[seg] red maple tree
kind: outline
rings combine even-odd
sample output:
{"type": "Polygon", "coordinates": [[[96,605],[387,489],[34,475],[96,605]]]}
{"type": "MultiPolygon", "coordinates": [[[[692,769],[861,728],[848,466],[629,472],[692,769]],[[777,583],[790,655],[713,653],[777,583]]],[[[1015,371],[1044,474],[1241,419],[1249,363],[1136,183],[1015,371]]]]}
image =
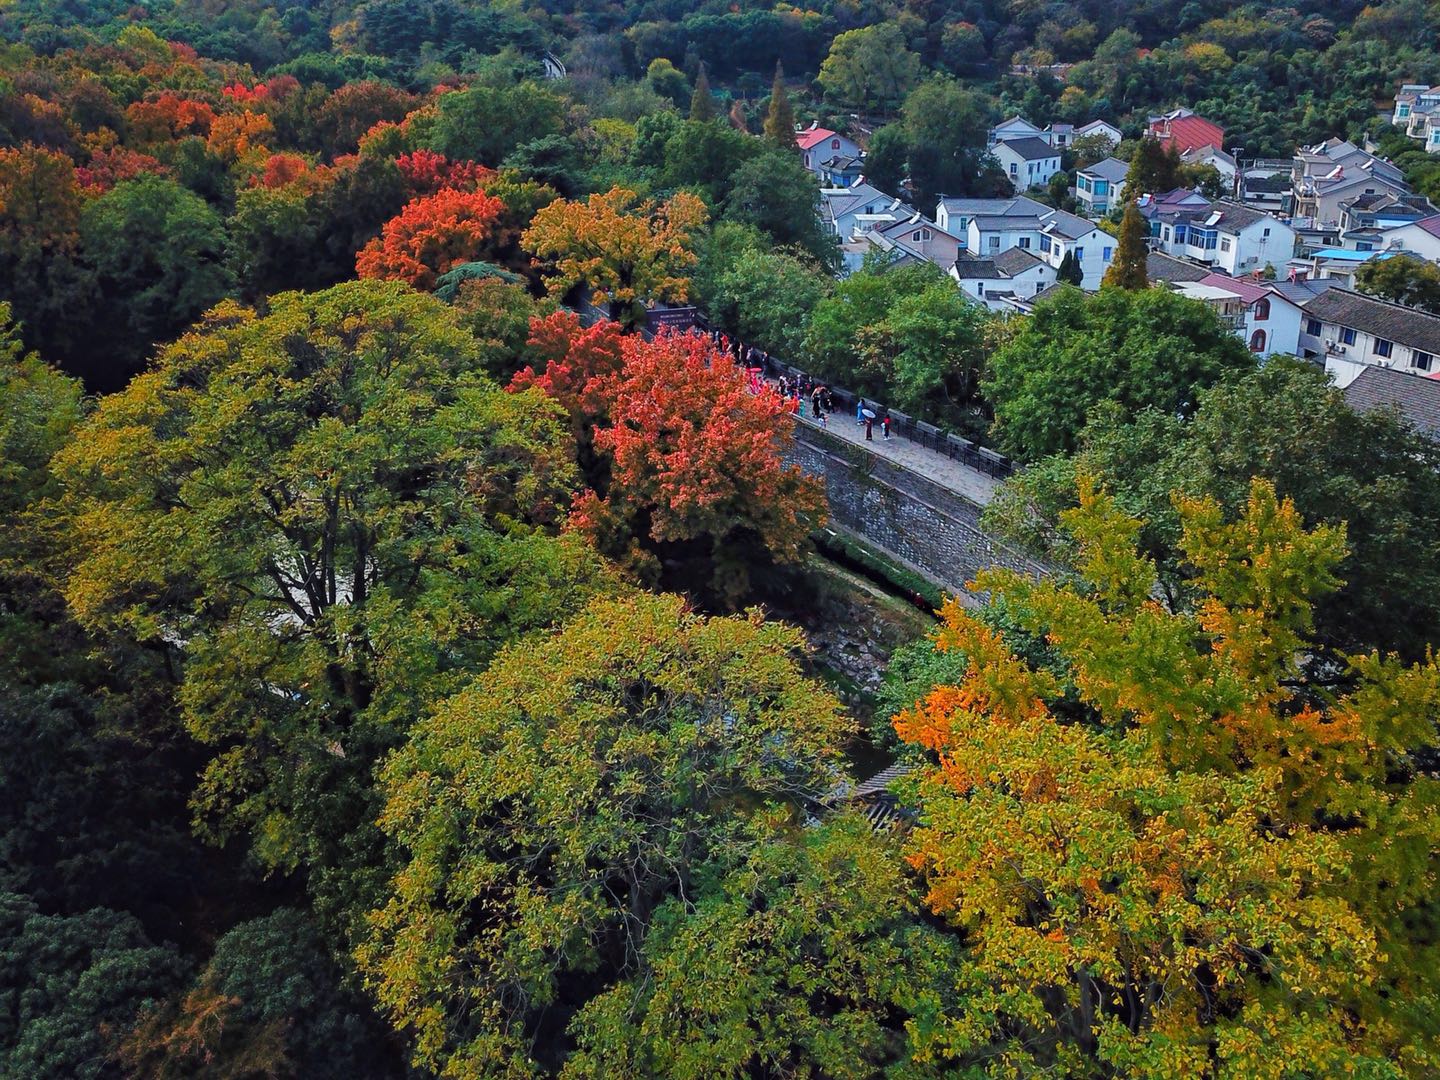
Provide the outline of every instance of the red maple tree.
{"type": "Polygon", "coordinates": [[[444,155],[429,150],[419,149],[395,158],[395,164],[410,184],[412,191],[418,195],[431,195],[448,188],[465,191],[479,190],[485,180],[495,175],[494,171],[471,161],[452,161],[444,155]]]}
{"type": "Polygon", "coordinates": [[[699,584],[723,602],[737,602],[749,588],[749,567],[766,562],[793,563],[803,559],[810,531],[824,518],[825,499],[821,482],[784,463],[782,451],[793,430],[784,402],[773,392],[752,393],[741,370],[730,357],[701,335],[664,333],[651,342],[637,335],[623,338],[621,370],[600,380],[608,420],[593,430],[594,447],[610,464],[605,493],[589,492],[578,501],[572,524],[592,537],[601,550],[627,564],[642,577],[658,584],[669,567],[682,567],[683,584],[699,584]],[[707,579],[696,583],[692,577],[707,570],[707,579]]]}
{"type": "Polygon", "coordinates": [[[383,227],[382,233],[358,253],[356,264],[358,277],[403,280],[420,289],[433,289],[437,277],[461,263],[480,259],[487,251],[504,208],[500,200],[482,192],[466,192],[449,189],[413,200],[383,227]]]}
{"type": "Polygon", "coordinates": [[[512,390],[537,386],[569,411],[579,439],[583,430],[594,426],[606,416],[609,402],[615,391],[614,381],[622,366],[624,338],[618,323],[606,320],[585,328],[574,312],[561,310],[545,317],[531,319],[528,344],[538,363],[519,372],[511,382],[512,390]]]}

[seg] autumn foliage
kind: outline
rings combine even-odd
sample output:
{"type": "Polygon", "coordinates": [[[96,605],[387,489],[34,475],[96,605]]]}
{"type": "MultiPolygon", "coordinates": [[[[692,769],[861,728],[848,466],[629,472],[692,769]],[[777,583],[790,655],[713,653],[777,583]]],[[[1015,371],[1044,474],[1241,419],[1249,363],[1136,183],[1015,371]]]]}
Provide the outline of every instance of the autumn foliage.
{"type": "Polygon", "coordinates": [[[529,346],[537,355],[537,366],[524,369],[512,381],[512,390],[536,386],[563,406],[570,414],[577,431],[592,426],[607,415],[624,355],[624,338],[617,323],[605,320],[586,328],[572,311],[558,311],[545,318],[532,320],[529,346]]]}
{"type": "Polygon", "coordinates": [[[684,191],[661,203],[640,199],[635,191],[616,187],[605,193],[592,195],[584,202],[559,200],[539,210],[521,241],[550,271],[546,285],[552,295],[562,296],[578,285],[588,286],[597,302],[610,305],[613,316],[629,326],[643,318],[645,304],[660,301],[683,301],[689,297],[689,273],[697,261],[691,241],[708,216],[703,201],[684,191]]]}
{"type": "Polygon", "coordinates": [[[660,581],[666,564],[701,563],[707,570],[695,573],[717,597],[734,602],[749,586],[748,566],[800,561],[811,529],[823,519],[825,501],[820,483],[783,462],[780,452],[791,426],[783,401],[773,393],[752,394],[734,361],[702,335],[664,333],[651,342],[637,335],[623,338],[619,372],[604,374],[610,356],[608,340],[585,331],[583,344],[566,355],[581,358],[575,367],[563,367],[551,384],[570,399],[570,408],[596,409],[592,443],[608,469],[603,492],[591,491],[578,501],[572,522],[606,553],[622,561],[645,580],[660,581]]]}
{"type": "Polygon", "coordinates": [[[381,236],[371,241],[357,256],[356,271],[361,278],[399,279],[419,289],[432,289],[436,278],[459,264],[481,258],[485,253],[504,208],[500,200],[482,192],[470,192],[447,189],[433,195],[414,199],[394,218],[385,224],[381,236]]]}
{"type": "Polygon", "coordinates": [[[409,183],[415,194],[425,196],[435,194],[444,189],[471,191],[478,190],[486,179],[495,176],[494,171],[471,161],[453,161],[436,152],[422,149],[400,155],[395,160],[396,166],[409,183]]]}
{"type": "Polygon", "coordinates": [[[974,582],[1011,616],[1010,634],[950,603],[938,643],[963,655],[967,672],[957,686],[939,686],[895,724],[901,736],[935,756],[919,787],[924,823],[911,837],[911,863],[925,876],[930,907],[965,930],[984,992],[965,1001],[946,1038],[953,1050],[988,1053],[1020,1075],[1073,1052],[1118,1075],[1421,1075],[1437,1067],[1425,1013],[1435,994],[1430,899],[1434,895],[1437,783],[1417,771],[1408,750],[1433,741],[1440,675],[1433,661],[1411,669],[1373,655],[1352,658],[1339,692],[1305,687],[1301,670],[1313,597],[1336,587],[1333,569],[1344,554],[1343,528],[1304,528],[1293,506],[1257,480],[1241,520],[1228,522],[1212,500],[1179,500],[1185,556],[1195,572],[1193,605],[1174,613],[1154,599],[1155,567],[1134,550],[1139,524],[1082,481],[1080,505],[1063,520],[1080,551],[1081,586],[991,570],[974,582]],[[1043,659],[1018,657],[1013,634],[1043,643],[1043,659]]]}

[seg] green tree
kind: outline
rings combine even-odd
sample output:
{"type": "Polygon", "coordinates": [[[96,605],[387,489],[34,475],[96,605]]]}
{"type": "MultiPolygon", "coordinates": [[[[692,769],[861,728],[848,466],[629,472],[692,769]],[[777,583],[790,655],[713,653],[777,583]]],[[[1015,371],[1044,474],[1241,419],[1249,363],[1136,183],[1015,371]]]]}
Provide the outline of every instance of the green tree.
{"type": "Polygon", "coordinates": [[[903,31],[894,22],[882,22],[860,29],[846,31],[836,36],[820,69],[818,80],[828,100],[849,108],[885,112],[894,110],[920,76],[921,58],[909,49],[903,31]]]}
{"type": "Polygon", "coordinates": [[[822,266],[833,268],[839,262],[836,239],[821,223],[818,214],[819,193],[815,175],[805,168],[794,151],[773,150],[746,160],[729,175],[729,190],[721,207],[721,218],[756,227],[767,234],[775,245],[800,247],[822,266]]]}
{"type": "Polygon", "coordinates": [[[782,63],[777,60],[769,104],[764,124],[764,136],[791,153],[795,150],[795,118],[784,80],[784,75],[782,63]]]}
{"type": "Polygon", "coordinates": [[[1146,289],[1149,284],[1147,273],[1148,245],[1149,231],[1147,222],[1140,213],[1136,200],[1132,199],[1127,202],[1121,222],[1119,237],[1113,260],[1102,278],[1102,286],[1110,286],[1130,290],[1146,289]]]}
{"type": "Polygon", "coordinates": [[[459,1078],[526,1073],[536,1064],[555,1067],[564,1050],[559,1033],[536,1043],[526,1033],[554,1005],[578,1006],[637,971],[652,923],[665,902],[686,896],[744,839],[744,817],[736,809],[771,803],[798,825],[801,801],[834,785],[840,746],[849,728],[833,698],[801,674],[799,631],[752,617],[706,619],[687,613],[677,596],[639,596],[594,604],[556,635],[503,652],[485,673],[423,721],[386,769],[383,827],[409,853],[409,865],[391,881],[391,896],[371,917],[373,937],[358,955],[368,980],[397,1025],[415,1036],[417,1062],[459,1078]]]}
{"type": "Polygon", "coordinates": [[[309,915],[295,908],[281,908],[263,917],[240,923],[220,937],[208,962],[185,991],[146,1011],[136,1029],[125,1038],[119,1057],[131,1074],[166,1080],[194,1077],[210,1080],[256,1075],[300,1075],[325,1080],[393,1075],[404,1070],[382,1024],[362,997],[343,987],[344,972],[334,959],[324,936],[309,915]]]}
{"type": "Polygon", "coordinates": [[[1009,194],[1010,188],[987,151],[987,131],[995,118],[993,105],[988,98],[945,76],[935,76],[920,84],[905,98],[901,122],[906,137],[908,174],[915,187],[918,206],[930,206],[941,194],[955,196],[1009,194]]]}
{"type": "Polygon", "coordinates": [[[1334,651],[1393,650],[1414,661],[1440,636],[1440,553],[1413,540],[1440,526],[1440,450],[1393,415],[1383,412],[1355,413],[1324,373],[1304,364],[1276,359],[1240,380],[1201,391],[1194,418],[1187,422],[1152,410],[1130,419],[1113,409],[1098,409],[1081,435],[1076,459],[1061,455],[1042,460],[1006,484],[986,515],[991,527],[1059,563],[1071,559],[1057,525],[1061,513],[1075,502],[1074,474],[1077,467],[1098,478],[1125,508],[1147,522],[1139,535],[1143,552],[1155,561],[1167,596],[1184,596],[1189,575],[1178,550],[1179,526],[1171,492],[1214,497],[1233,514],[1243,505],[1252,476],[1263,476],[1311,522],[1349,525],[1349,553],[1338,569],[1345,584],[1315,601],[1316,641],[1334,651]]]}
{"type": "Polygon", "coordinates": [[[903,125],[898,122],[892,122],[877,129],[871,139],[865,165],[866,180],[879,190],[890,193],[900,190],[901,183],[909,177],[909,142],[903,125]]]}
{"type": "Polygon", "coordinates": [[[1069,288],[1039,303],[1025,326],[990,357],[983,389],[995,412],[995,434],[1007,451],[1027,461],[1074,448],[1084,424],[1099,402],[1115,402],[1130,416],[1150,406],[1170,415],[1193,413],[1199,391],[1227,377],[1240,375],[1254,368],[1255,360],[1207,305],[1165,290],[1105,289],[1091,296],[1069,288]]]}
{"type": "Polygon", "coordinates": [[[1073,248],[1066,250],[1056,274],[1057,283],[1070,285],[1079,288],[1083,282],[1083,268],[1076,257],[1073,248]]]}
{"type": "Polygon", "coordinates": [[[549,135],[564,134],[567,100],[536,82],[527,81],[514,85],[492,86],[483,84],[441,95],[429,147],[452,160],[477,162],[496,168],[518,147],[549,135]]]}
{"type": "Polygon", "coordinates": [[[1375,259],[1362,265],[1356,274],[1355,280],[1358,290],[1386,300],[1440,314],[1440,266],[1407,253],[1399,253],[1383,259],[1375,259]]]}
{"type": "Polygon", "coordinates": [[[95,271],[102,297],[86,315],[98,331],[94,346],[114,366],[107,385],[116,386],[115,375],[133,372],[153,345],[171,338],[234,288],[234,278],[226,263],[226,235],[221,217],[199,197],[171,180],[151,175],[122,183],[86,206],[79,223],[85,260],[95,271]]]}
{"type": "Polygon", "coordinates": [[[228,223],[230,268],[248,296],[258,297],[292,288],[325,284],[325,268],[317,263],[318,223],[313,213],[311,196],[297,184],[276,188],[260,186],[245,189],[237,195],[236,209],[228,223]]]}
{"type": "Polygon", "coordinates": [[[1157,140],[1147,135],[1138,143],[1126,177],[1125,187],[1135,199],[1144,194],[1158,194],[1172,190],[1180,184],[1180,161],[1174,146],[1164,146],[1157,140]]]}
{"type": "Polygon", "coordinates": [[[646,84],[655,94],[669,101],[678,109],[691,95],[690,85],[683,72],[675,68],[669,59],[660,57],[651,61],[646,72],[646,84]]]}
{"type": "Polygon", "coordinates": [[[689,119],[696,122],[706,123],[715,119],[717,115],[716,105],[710,87],[706,66],[702,61],[699,68],[690,104],[689,119]]]}
{"type": "Polygon", "coordinates": [[[696,278],[697,297],[713,322],[737,339],[754,344],[785,359],[799,356],[810,314],[830,289],[830,276],[792,254],[772,249],[761,235],[728,222],[717,227],[712,237],[707,239],[696,278]]]}
{"type": "Polygon", "coordinates": [[[182,643],[183,679],[178,698],[189,731],[213,752],[194,800],[197,817],[214,838],[246,833],[262,866],[309,870],[311,886],[328,915],[364,901],[364,881],[384,859],[375,849],[369,769],[399,739],[419,709],[507,640],[572,609],[602,575],[579,539],[550,540],[541,529],[558,518],[575,481],[563,416],[538,393],[506,394],[478,372],[477,345],[444,304],[397,283],[357,282],[315,294],[280,294],[264,315],[227,303],[160,356],[154,369],[102,402],[57,462],[68,488],[74,567],[64,585],[71,609],[88,628],[117,628],[153,644],[182,643]]]}
{"type": "Polygon", "coordinates": [[[566,1062],[565,1077],[630,1075],[685,1078],[814,1075],[859,1080],[895,1067],[912,1069],[915,1030],[928,1030],[949,1004],[962,958],[956,939],[921,924],[914,916],[915,898],[894,838],[876,832],[860,815],[845,815],[794,836],[783,817],[758,815],[737,864],[689,900],[670,899],[656,913],[635,976],[586,1004],[574,1021],[580,1049],[566,1062]]]}
{"type": "Polygon", "coordinates": [[[129,1026],[143,1007],[164,997],[180,979],[184,965],[174,948],[151,944],[136,919],[101,907],[76,916],[41,914],[29,898],[5,892],[0,897],[0,1001],[0,1074],[43,1080],[99,1080],[114,1074],[107,1060],[113,1050],[109,1040],[129,1026]]]}

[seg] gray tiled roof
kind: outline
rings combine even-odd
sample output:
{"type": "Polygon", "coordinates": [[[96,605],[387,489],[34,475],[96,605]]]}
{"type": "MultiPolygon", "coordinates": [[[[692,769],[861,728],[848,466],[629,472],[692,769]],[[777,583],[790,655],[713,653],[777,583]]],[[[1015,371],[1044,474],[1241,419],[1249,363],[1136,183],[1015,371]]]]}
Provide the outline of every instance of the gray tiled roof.
{"type": "Polygon", "coordinates": [[[1098,228],[1093,221],[1057,209],[1041,223],[1045,232],[1055,234],[1067,239],[1077,239],[1086,235],[1098,228]]]}
{"type": "Polygon", "coordinates": [[[1440,353],[1440,317],[1406,306],[1378,300],[1344,288],[1331,288],[1304,305],[1306,314],[1323,322],[1345,326],[1425,352],[1440,353]]]}
{"type": "Polygon", "coordinates": [[[1347,385],[1343,392],[1347,403],[1359,412],[1382,408],[1393,408],[1420,433],[1432,439],[1440,439],[1440,381],[1388,368],[1368,366],[1347,385]]]}
{"type": "Polygon", "coordinates": [[[1060,156],[1060,151],[1053,147],[1038,137],[1031,136],[1023,138],[1007,140],[997,145],[996,150],[1003,146],[1008,148],[1021,158],[1028,161],[1037,160],[1060,156]]]}
{"type": "Polygon", "coordinates": [[[1176,258],[1160,252],[1151,251],[1147,257],[1146,271],[1148,280],[1174,282],[1197,281],[1207,276],[1212,271],[1182,259],[1176,258]]]}
{"type": "Polygon", "coordinates": [[[977,215],[971,219],[971,224],[981,231],[1006,230],[1039,230],[1041,219],[1039,215],[1031,214],[1025,215],[977,215]]]}
{"type": "Polygon", "coordinates": [[[1018,247],[1014,247],[995,256],[993,260],[995,266],[1005,274],[1012,277],[1043,263],[1040,258],[1028,250],[1018,247]]]}
{"type": "Polygon", "coordinates": [[[1001,216],[1014,214],[1039,216],[1050,209],[1043,204],[1024,196],[1018,196],[1007,198],[956,198],[942,196],[941,200],[948,213],[966,217],[983,216],[1001,216]]]}
{"type": "Polygon", "coordinates": [[[957,276],[963,280],[996,280],[1006,277],[996,265],[993,259],[962,256],[956,260],[954,265],[957,276]]]}
{"type": "Polygon", "coordinates": [[[1114,157],[1108,157],[1079,171],[1085,174],[1098,177],[1111,182],[1117,182],[1125,180],[1129,169],[1129,163],[1114,157]]]}

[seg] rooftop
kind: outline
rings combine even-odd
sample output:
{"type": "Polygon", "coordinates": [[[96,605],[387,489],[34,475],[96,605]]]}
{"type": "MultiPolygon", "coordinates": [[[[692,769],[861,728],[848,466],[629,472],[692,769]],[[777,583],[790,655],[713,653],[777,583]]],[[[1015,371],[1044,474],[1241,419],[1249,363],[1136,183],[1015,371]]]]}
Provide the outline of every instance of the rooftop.
{"type": "Polygon", "coordinates": [[[1113,182],[1123,181],[1127,176],[1129,168],[1129,163],[1114,157],[1108,157],[1078,171],[1087,175],[1113,182]]]}
{"type": "Polygon", "coordinates": [[[1304,305],[1305,314],[1322,322],[1349,327],[1383,339],[1398,342],[1414,349],[1432,353],[1440,353],[1440,317],[1415,308],[1376,299],[1351,290],[1336,287],[1329,289],[1304,305]]]}
{"type": "Polygon", "coordinates": [[[1158,251],[1152,251],[1148,254],[1146,268],[1147,278],[1153,281],[1181,282],[1186,281],[1199,281],[1210,275],[1209,270],[1183,259],[1176,258],[1158,251]]]}
{"type": "Polygon", "coordinates": [[[1433,379],[1372,364],[1363,369],[1343,390],[1347,404],[1357,411],[1365,412],[1377,409],[1392,409],[1420,433],[1432,439],[1440,439],[1440,383],[1433,379]]]}
{"type": "Polygon", "coordinates": [[[1040,160],[1059,156],[1060,152],[1042,139],[1034,136],[1030,136],[1022,138],[1007,140],[997,146],[1003,146],[1027,161],[1040,160]]]}

